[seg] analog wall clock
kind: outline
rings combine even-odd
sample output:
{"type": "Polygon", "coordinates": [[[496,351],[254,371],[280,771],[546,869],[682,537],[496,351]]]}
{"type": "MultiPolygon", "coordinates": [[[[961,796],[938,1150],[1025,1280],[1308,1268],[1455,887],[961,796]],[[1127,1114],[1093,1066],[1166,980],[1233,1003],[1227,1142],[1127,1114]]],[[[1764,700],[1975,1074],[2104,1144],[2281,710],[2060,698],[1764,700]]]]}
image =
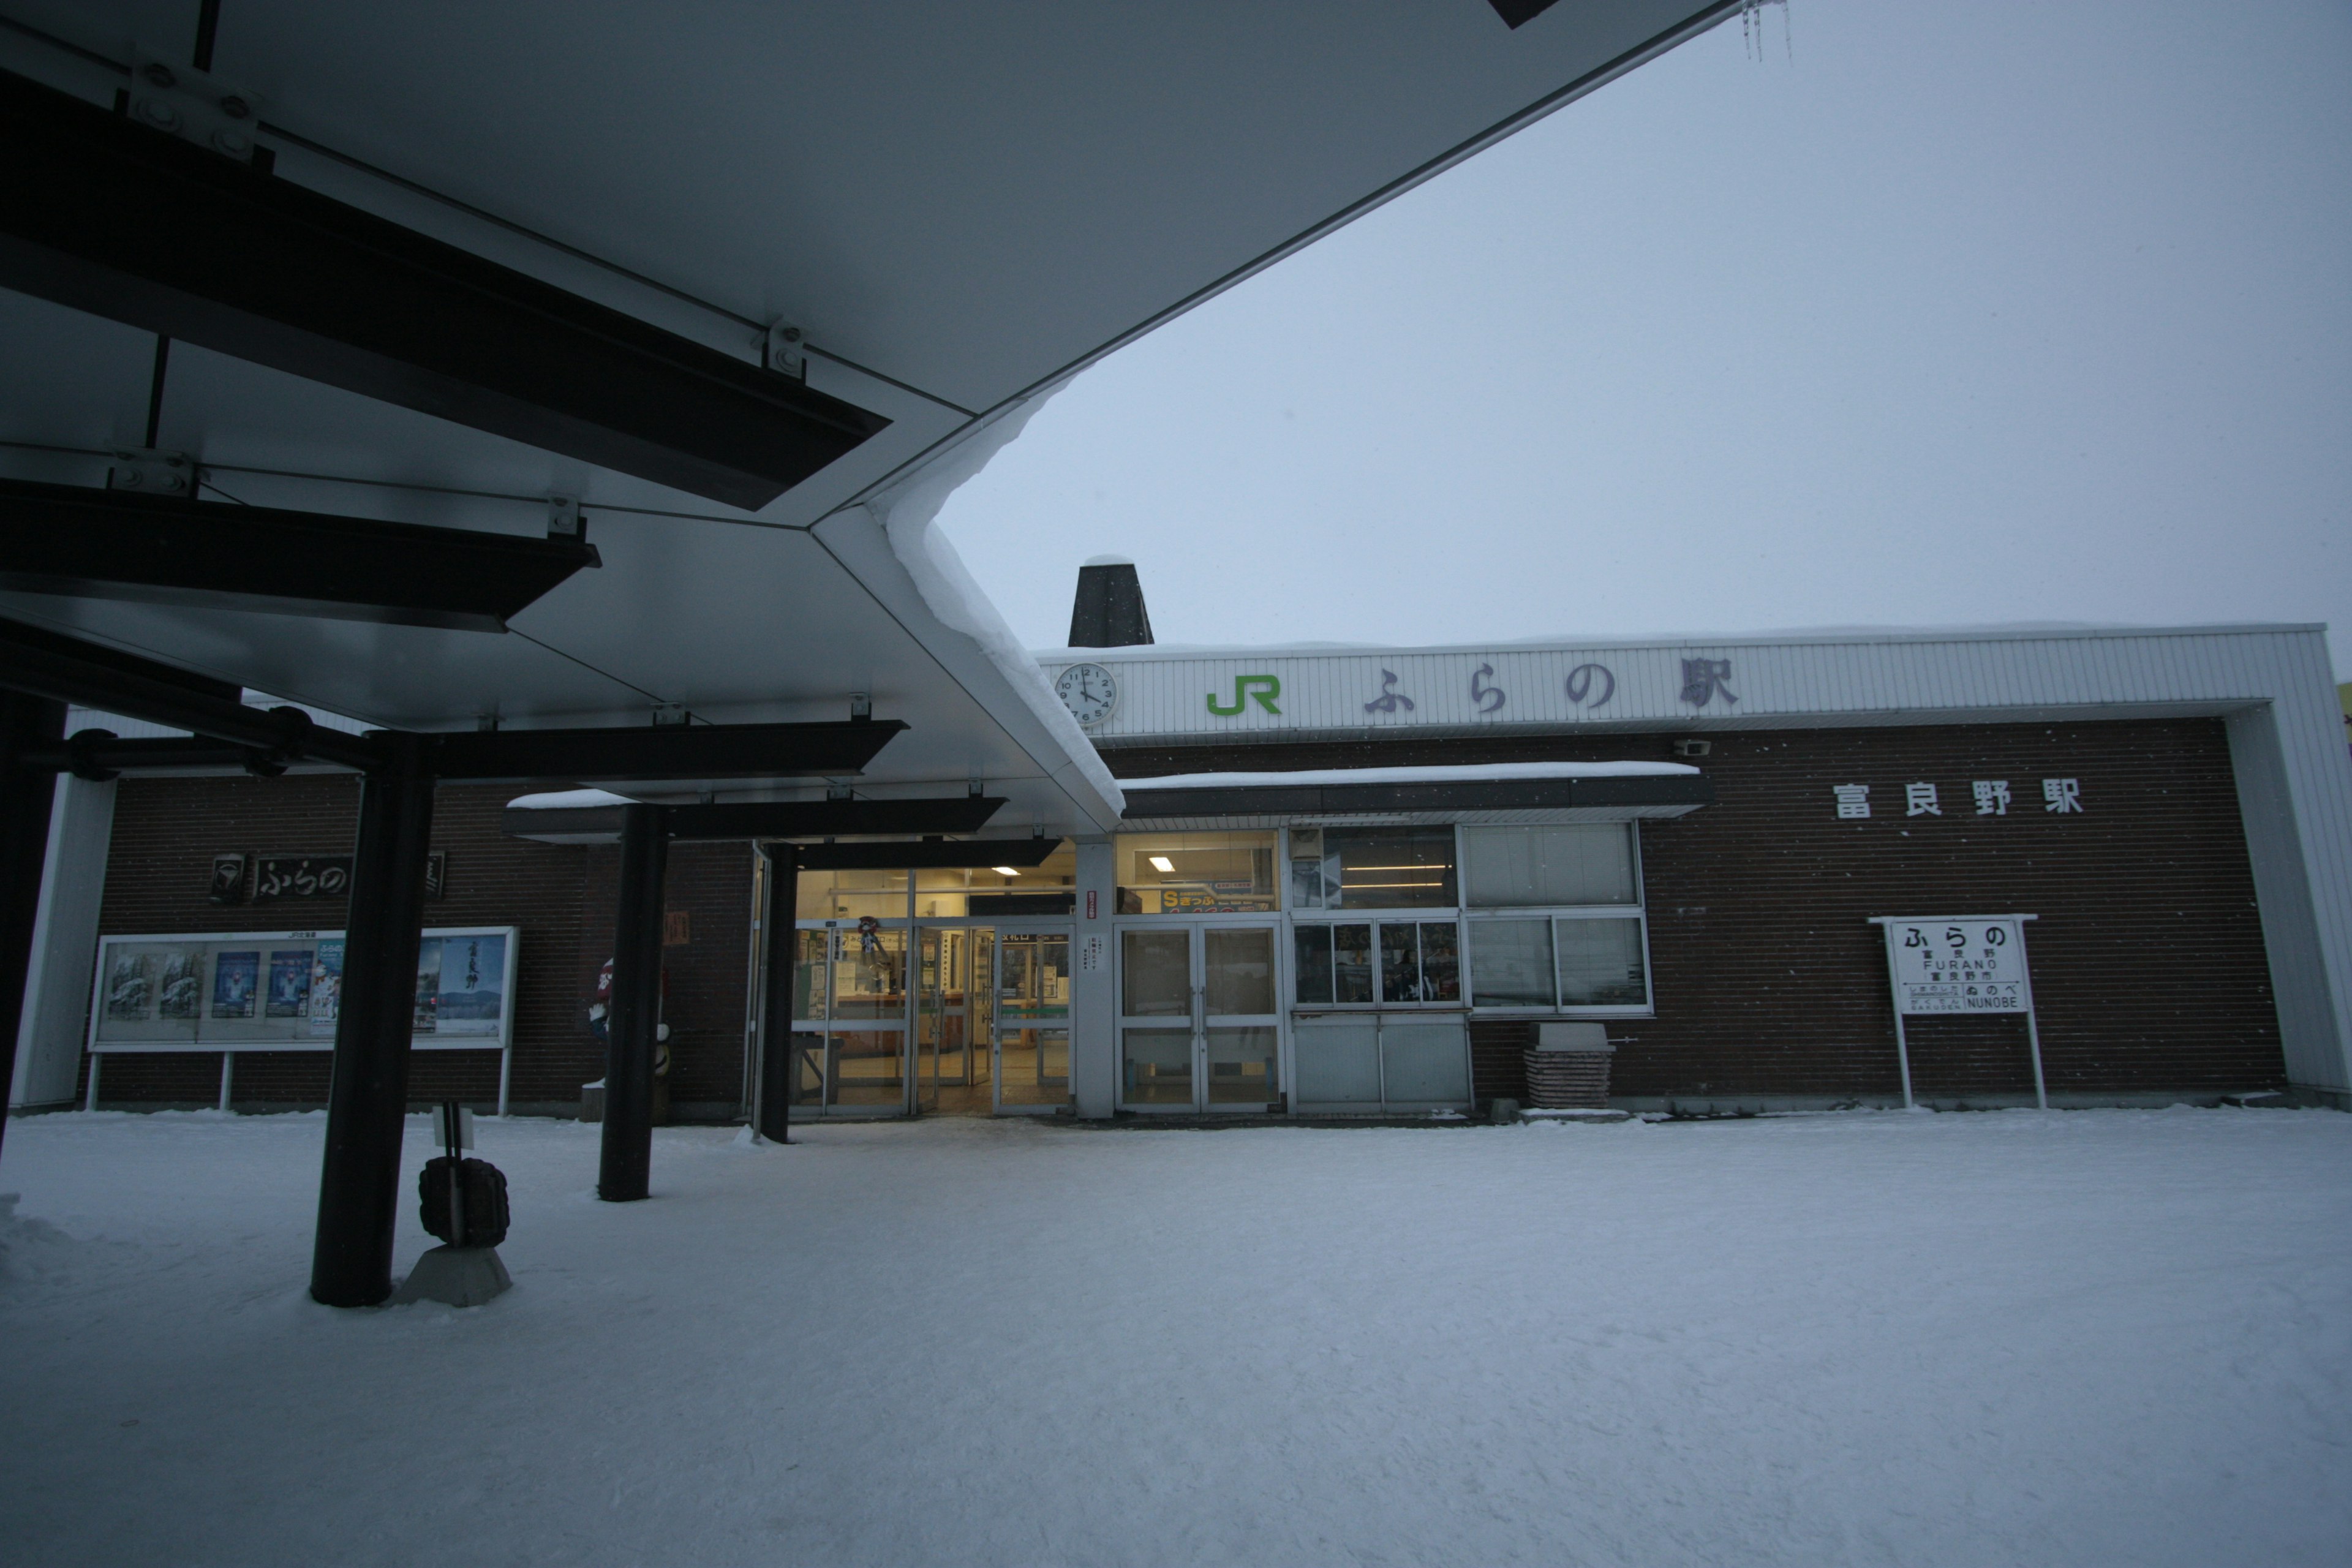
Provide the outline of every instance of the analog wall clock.
{"type": "Polygon", "coordinates": [[[1066,668],[1055,679],[1055,689],[1081,726],[1092,726],[1106,721],[1115,710],[1118,699],[1118,681],[1107,668],[1096,663],[1081,663],[1066,668]]]}

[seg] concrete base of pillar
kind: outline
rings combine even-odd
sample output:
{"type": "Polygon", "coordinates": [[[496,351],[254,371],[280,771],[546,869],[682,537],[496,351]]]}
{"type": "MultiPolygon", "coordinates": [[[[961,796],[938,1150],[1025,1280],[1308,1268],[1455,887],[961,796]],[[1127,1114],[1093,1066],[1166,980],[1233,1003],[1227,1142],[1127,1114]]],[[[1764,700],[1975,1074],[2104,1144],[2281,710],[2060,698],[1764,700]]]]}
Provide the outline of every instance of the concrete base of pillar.
{"type": "Polygon", "coordinates": [[[494,1247],[461,1248],[444,1245],[427,1250],[389,1300],[390,1306],[428,1300],[461,1309],[484,1304],[511,1288],[512,1279],[494,1247]]]}

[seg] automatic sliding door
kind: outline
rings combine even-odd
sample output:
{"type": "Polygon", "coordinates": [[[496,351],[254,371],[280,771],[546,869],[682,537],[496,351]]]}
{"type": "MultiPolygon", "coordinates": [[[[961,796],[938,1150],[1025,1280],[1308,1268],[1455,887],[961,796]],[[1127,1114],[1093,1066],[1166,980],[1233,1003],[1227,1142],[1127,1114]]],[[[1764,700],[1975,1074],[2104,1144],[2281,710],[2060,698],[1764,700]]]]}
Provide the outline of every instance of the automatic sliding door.
{"type": "Polygon", "coordinates": [[[1000,931],[996,943],[995,1026],[996,1052],[995,1072],[996,1107],[1001,1111],[1034,1112],[1055,1110],[1071,1103],[1069,1079],[1069,935],[1067,931],[1000,931]]]}
{"type": "Polygon", "coordinates": [[[908,1103],[908,931],[860,924],[795,931],[792,1096],[794,1105],[815,1110],[905,1110],[908,1103]]]}

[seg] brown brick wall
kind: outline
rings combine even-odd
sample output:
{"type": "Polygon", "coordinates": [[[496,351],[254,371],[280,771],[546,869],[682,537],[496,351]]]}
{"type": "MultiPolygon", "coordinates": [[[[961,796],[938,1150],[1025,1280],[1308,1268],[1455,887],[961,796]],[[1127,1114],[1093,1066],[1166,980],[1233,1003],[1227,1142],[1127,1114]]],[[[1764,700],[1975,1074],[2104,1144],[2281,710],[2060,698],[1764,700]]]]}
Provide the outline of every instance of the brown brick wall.
{"type": "MultiPolygon", "coordinates": [[[[1610,1022],[1618,1096],[1686,1099],[1892,1097],[1899,1093],[1889,990],[1874,915],[2036,912],[2028,938],[2048,1082],[2053,1094],[2211,1093],[2283,1086],[2284,1068],[2227,744],[2219,720],[2173,721],[1783,731],[1708,736],[1718,804],[1642,830],[1656,1017],[1610,1022]],[[2079,778],[2084,812],[2058,816],[2042,809],[2042,778],[2079,778]],[[2006,816],[1976,816],[1969,781],[2007,778],[2013,798],[2006,816]],[[1831,785],[1869,783],[1874,817],[1838,820],[1831,785]],[[1938,784],[1942,816],[1906,817],[1903,786],[1916,780],[1938,784]]],[[[1632,735],[1115,751],[1105,753],[1118,773],[1543,760],[1671,760],[1669,735],[1632,735]]],[[[2022,1018],[1919,1019],[1910,1031],[1916,1088],[1943,1100],[2032,1093],[2022,1018]]],[[[1478,1095],[1520,1097],[1526,1024],[1480,1020],[1472,1030],[1478,1095]]]]}
{"type": "MultiPolygon", "coordinates": [[[[447,855],[445,897],[425,906],[427,925],[517,924],[520,928],[511,1098],[516,1106],[576,1107],[581,1084],[603,1077],[602,1047],[586,1023],[597,971],[610,952],[618,858],[612,849],[551,846],[505,837],[499,824],[510,787],[449,785],[436,792],[432,847],[447,855]]],[[[349,854],[356,825],[358,781],[340,775],[277,778],[126,779],[120,784],[100,929],[107,934],[250,929],[337,929],[347,918],[342,900],[316,900],[223,907],[205,897],[215,853],[349,854]]],[[[709,1115],[730,1112],[739,1099],[751,851],[741,845],[691,845],[672,849],[667,907],[687,910],[692,941],[667,950],[676,1103],[709,1115]]],[[[110,1056],[100,1085],[104,1101],[212,1104],[218,1091],[218,1052],[110,1056]]],[[[330,1063],[327,1052],[239,1052],[234,1086],[237,1102],[323,1103],[330,1063]]],[[[420,1051],[412,1056],[411,1098],[494,1100],[499,1079],[496,1053],[420,1051]]]]}
{"type": "MultiPolygon", "coordinates": [[[[1656,1017],[1610,1022],[1619,1096],[1686,1100],[1891,1098],[1898,1092],[1888,991],[1873,914],[2038,912],[2028,938],[2053,1094],[2217,1093],[2283,1085],[2284,1071],[2226,743],[2219,721],[1763,731],[1710,736],[1717,805],[1642,829],[1656,1017]],[[1975,778],[2008,778],[2013,801],[2006,817],[1977,817],[1968,790],[1975,778]],[[2085,812],[2060,816],[2042,810],[2042,777],[2080,778],[2085,812]],[[1838,820],[1831,785],[1870,783],[1872,819],[1838,820]],[[1942,816],[1905,817],[1902,786],[1916,779],[1940,786],[1942,816]]],[[[448,853],[448,896],[427,908],[430,924],[520,924],[513,1100],[518,1106],[570,1106],[604,1064],[585,1017],[598,968],[611,951],[617,852],[511,840],[499,831],[506,788],[452,785],[437,795],[434,846],[448,853]]],[[[120,791],[101,930],[111,932],[341,925],[344,910],[325,902],[221,909],[205,898],[214,852],[347,853],[358,790],[347,776],[277,779],[124,780],[120,791]]],[[[687,914],[690,941],[665,950],[675,1101],[681,1115],[730,1114],[740,1090],[751,859],[747,845],[677,845],[671,850],[667,907],[687,914]]],[[[1109,751],[1118,773],[1562,759],[1670,760],[1668,735],[1575,736],[1109,751]]],[[[1934,1099],[2015,1098],[2032,1088],[2021,1019],[1921,1019],[1911,1031],[1916,1087],[1934,1099]]],[[[106,1100],[210,1104],[217,1091],[217,1054],[112,1057],[101,1088],[106,1100]]],[[[317,1104],[325,1098],[326,1053],[241,1054],[237,1100],[317,1104]]],[[[1519,1097],[1526,1022],[1478,1019],[1471,1031],[1477,1095],[1519,1097]]],[[[497,1064],[487,1053],[418,1053],[412,1094],[490,1099],[497,1064]]]]}

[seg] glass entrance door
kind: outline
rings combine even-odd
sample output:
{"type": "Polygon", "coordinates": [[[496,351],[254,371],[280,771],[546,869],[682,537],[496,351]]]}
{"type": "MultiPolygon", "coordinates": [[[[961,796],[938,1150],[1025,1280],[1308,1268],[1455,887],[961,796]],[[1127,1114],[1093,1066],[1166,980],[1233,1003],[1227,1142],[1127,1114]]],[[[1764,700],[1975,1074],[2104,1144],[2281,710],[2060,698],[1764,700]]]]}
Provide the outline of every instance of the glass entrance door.
{"type": "Polygon", "coordinates": [[[992,1109],[991,1091],[994,932],[991,927],[925,926],[919,928],[920,983],[913,1043],[914,1110],[919,1114],[984,1114],[992,1109]]]}
{"type": "Polygon", "coordinates": [[[1121,1104],[1128,1109],[1161,1112],[1265,1110],[1279,1100],[1277,930],[1273,925],[1203,924],[1129,928],[1121,932],[1120,977],[1121,1104]]]}
{"type": "Polygon", "coordinates": [[[1068,931],[1000,931],[996,943],[995,1109],[1001,1112],[1034,1113],[1057,1111],[1072,1103],[1069,1079],[1069,934],[1068,931]]]}
{"type": "Polygon", "coordinates": [[[908,931],[863,921],[796,930],[793,995],[792,1097],[796,1112],[864,1114],[903,1113],[908,1104],[908,931]]]}

